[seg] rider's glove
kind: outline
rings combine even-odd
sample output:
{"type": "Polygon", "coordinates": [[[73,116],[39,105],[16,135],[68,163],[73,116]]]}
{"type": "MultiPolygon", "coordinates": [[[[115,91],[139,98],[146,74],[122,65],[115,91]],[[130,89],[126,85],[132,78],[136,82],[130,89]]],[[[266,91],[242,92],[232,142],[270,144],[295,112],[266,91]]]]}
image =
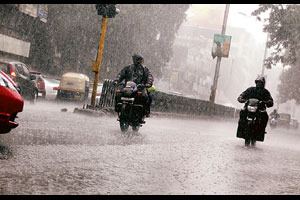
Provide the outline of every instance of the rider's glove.
{"type": "Polygon", "coordinates": [[[265,105],[265,102],[264,101],[260,101],[257,103],[261,106],[265,105]]]}
{"type": "Polygon", "coordinates": [[[240,96],[239,98],[238,96],[238,100],[241,104],[242,103],[246,102],[246,99],[244,99],[240,96]]]}
{"type": "Polygon", "coordinates": [[[273,102],[272,100],[269,100],[265,102],[267,106],[268,107],[272,107],[274,103],[273,102]]]}

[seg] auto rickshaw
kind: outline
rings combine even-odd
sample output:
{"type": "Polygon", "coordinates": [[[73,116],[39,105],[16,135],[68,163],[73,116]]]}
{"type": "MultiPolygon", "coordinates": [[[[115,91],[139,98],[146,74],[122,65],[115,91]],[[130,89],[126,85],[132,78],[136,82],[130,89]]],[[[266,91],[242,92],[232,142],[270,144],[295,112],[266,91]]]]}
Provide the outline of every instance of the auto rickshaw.
{"type": "Polygon", "coordinates": [[[87,99],[88,98],[89,88],[89,77],[80,73],[68,72],[64,74],[63,74],[61,78],[61,80],[57,89],[57,93],[56,98],[58,100],[72,100],[83,101],[87,99]]]}

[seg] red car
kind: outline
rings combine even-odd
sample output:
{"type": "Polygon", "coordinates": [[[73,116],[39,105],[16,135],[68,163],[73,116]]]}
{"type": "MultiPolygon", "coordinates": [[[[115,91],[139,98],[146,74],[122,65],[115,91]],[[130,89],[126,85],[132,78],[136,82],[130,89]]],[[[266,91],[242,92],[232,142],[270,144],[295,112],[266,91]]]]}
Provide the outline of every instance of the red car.
{"type": "Polygon", "coordinates": [[[7,75],[2,71],[0,69],[0,123],[0,134],[2,134],[7,133],[11,131],[11,129],[18,127],[18,123],[14,121],[17,116],[18,112],[22,112],[23,110],[24,103],[23,99],[19,93],[17,89],[17,87],[14,81],[7,75]]]}
{"type": "Polygon", "coordinates": [[[43,77],[41,73],[41,72],[36,71],[34,70],[30,70],[30,73],[36,77],[36,79],[34,80],[36,83],[38,89],[38,93],[41,93],[42,94],[42,98],[45,98],[46,94],[45,82],[43,77]]]}

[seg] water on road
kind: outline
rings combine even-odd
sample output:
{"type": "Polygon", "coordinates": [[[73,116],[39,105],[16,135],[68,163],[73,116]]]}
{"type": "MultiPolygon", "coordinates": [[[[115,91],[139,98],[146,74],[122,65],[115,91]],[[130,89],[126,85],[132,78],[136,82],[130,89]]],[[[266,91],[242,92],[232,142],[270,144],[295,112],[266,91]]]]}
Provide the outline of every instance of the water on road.
{"type": "Polygon", "coordinates": [[[236,138],[237,121],[220,121],[203,119],[171,118],[166,118],[155,116],[146,119],[146,123],[137,134],[131,131],[126,134],[121,133],[116,116],[95,117],[73,113],[74,108],[83,106],[75,103],[58,103],[42,101],[33,104],[25,102],[24,109],[17,120],[21,125],[6,135],[0,135],[0,194],[300,194],[300,167],[299,151],[300,134],[297,130],[276,129],[268,131],[264,142],[257,142],[256,147],[245,147],[242,139],[236,138]],[[61,112],[61,108],[67,108],[68,112],[61,112]]]}

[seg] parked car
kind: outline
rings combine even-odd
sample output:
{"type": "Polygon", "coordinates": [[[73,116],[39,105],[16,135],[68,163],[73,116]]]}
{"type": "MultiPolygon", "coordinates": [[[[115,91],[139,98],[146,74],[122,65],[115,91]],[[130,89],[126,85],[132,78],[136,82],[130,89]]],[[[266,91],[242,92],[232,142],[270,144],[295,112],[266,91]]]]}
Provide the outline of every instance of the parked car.
{"type": "Polygon", "coordinates": [[[0,70],[1,70],[5,73],[10,76],[11,79],[15,82],[17,86],[20,90],[20,93],[23,98],[28,99],[32,101],[36,101],[38,97],[38,90],[37,86],[35,82],[36,77],[30,73],[29,69],[28,68],[24,63],[16,61],[11,61],[3,59],[1,59],[0,62],[0,70]]]}
{"type": "Polygon", "coordinates": [[[16,128],[18,125],[18,123],[14,121],[17,116],[17,114],[23,110],[24,102],[22,97],[17,90],[17,86],[11,78],[1,70],[0,71],[0,123],[0,134],[4,134],[10,132],[12,128],[16,128]]]}
{"type": "Polygon", "coordinates": [[[278,124],[278,126],[283,126],[281,127],[289,128],[290,126],[291,115],[286,113],[279,113],[278,124]]]}
{"type": "Polygon", "coordinates": [[[60,81],[59,85],[57,89],[57,94],[56,99],[59,100],[76,100],[83,101],[87,99],[88,98],[89,90],[89,77],[80,73],[68,72],[64,74],[63,74],[60,81]]]}
{"type": "Polygon", "coordinates": [[[55,79],[48,77],[44,77],[46,92],[47,93],[46,98],[48,100],[55,100],[57,95],[57,89],[59,85],[60,81],[60,80],[55,79]]]}
{"type": "Polygon", "coordinates": [[[46,96],[46,92],[45,83],[44,76],[43,78],[42,73],[34,70],[30,70],[30,73],[36,77],[35,81],[38,89],[38,93],[41,94],[42,98],[45,98],[46,96]]]}

